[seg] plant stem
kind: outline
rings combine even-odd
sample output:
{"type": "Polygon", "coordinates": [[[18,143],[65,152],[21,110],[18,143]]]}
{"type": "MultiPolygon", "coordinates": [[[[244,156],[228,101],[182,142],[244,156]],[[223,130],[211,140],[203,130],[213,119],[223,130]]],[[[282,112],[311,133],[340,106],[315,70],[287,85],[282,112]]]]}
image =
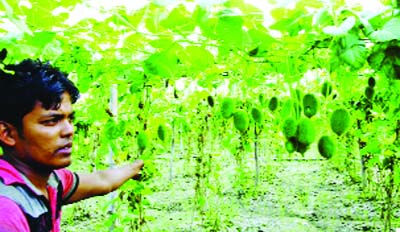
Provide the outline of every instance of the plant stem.
{"type": "Polygon", "coordinates": [[[171,146],[171,150],[170,165],[169,180],[172,181],[173,177],[173,167],[174,155],[175,139],[175,120],[173,120],[172,123],[172,131],[171,146]]]}
{"type": "Polygon", "coordinates": [[[255,122],[254,129],[255,138],[254,143],[254,150],[255,166],[256,173],[255,178],[255,187],[259,186],[258,185],[259,176],[259,172],[258,155],[258,139],[257,126],[255,122]]]}

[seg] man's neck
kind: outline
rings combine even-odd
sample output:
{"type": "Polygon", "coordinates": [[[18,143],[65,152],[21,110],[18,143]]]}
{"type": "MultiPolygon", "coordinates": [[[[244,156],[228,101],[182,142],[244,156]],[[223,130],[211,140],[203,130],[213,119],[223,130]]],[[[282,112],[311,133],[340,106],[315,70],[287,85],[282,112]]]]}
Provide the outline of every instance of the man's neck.
{"type": "Polygon", "coordinates": [[[5,160],[9,162],[11,164],[20,172],[40,191],[47,197],[48,196],[47,191],[47,183],[49,178],[52,171],[39,170],[39,169],[25,163],[12,155],[10,155],[4,154],[3,156],[5,160]]]}

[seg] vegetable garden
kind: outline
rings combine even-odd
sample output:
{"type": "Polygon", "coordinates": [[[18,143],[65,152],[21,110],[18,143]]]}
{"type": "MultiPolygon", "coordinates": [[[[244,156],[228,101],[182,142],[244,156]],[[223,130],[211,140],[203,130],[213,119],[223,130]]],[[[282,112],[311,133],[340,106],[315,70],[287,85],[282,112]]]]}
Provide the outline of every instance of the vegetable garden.
{"type": "Polygon", "coordinates": [[[63,228],[67,231],[88,230],[101,231],[393,231],[400,226],[399,194],[400,170],[400,2],[395,0],[367,1],[356,3],[349,1],[268,0],[254,5],[243,0],[195,1],[159,0],[130,3],[122,1],[57,0],[1,0],[0,37],[2,65],[16,62],[28,57],[47,60],[69,73],[83,95],[75,106],[76,113],[73,170],[86,172],[140,159],[146,161],[141,181],[130,181],[115,193],[64,207],[63,228]]]}

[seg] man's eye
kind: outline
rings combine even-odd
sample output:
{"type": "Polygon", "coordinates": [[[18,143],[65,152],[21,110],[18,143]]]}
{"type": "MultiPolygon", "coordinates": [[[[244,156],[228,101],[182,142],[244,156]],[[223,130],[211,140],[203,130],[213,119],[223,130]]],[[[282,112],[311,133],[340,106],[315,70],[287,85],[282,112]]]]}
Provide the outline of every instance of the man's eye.
{"type": "Polygon", "coordinates": [[[47,125],[54,124],[58,122],[58,119],[57,118],[53,118],[53,119],[44,120],[43,123],[47,125]]]}

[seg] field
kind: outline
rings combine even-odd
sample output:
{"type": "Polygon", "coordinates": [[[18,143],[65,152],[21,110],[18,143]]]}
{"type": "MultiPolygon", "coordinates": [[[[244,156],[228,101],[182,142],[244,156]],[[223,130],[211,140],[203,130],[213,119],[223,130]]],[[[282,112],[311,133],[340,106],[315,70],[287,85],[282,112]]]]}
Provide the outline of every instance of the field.
{"type": "MultiPolygon", "coordinates": [[[[252,186],[246,196],[240,196],[234,189],[235,160],[220,160],[216,157],[216,163],[220,163],[218,180],[210,180],[212,186],[218,182],[221,186],[218,194],[207,193],[207,202],[204,203],[205,213],[200,216],[195,189],[196,181],[194,177],[195,163],[194,159],[190,162],[183,156],[176,157],[175,174],[172,181],[169,181],[169,165],[162,165],[169,162],[169,157],[165,155],[158,160],[161,175],[154,179],[152,191],[143,197],[148,201],[144,207],[145,221],[140,231],[253,231],[257,232],[278,231],[325,231],[339,232],[348,231],[382,231],[384,226],[380,203],[374,195],[363,193],[361,183],[354,183],[344,174],[335,169],[327,160],[317,158],[317,156],[285,159],[278,160],[274,157],[261,159],[261,169],[260,182],[255,190],[252,186]]],[[[65,231],[78,231],[83,229],[89,231],[110,231],[106,220],[111,216],[101,212],[108,206],[109,197],[99,197],[75,205],[67,206],[63,222],[65,231]]],[[[129,226],[134,223],[136,216],[132,216],[130,223],[129,216],[125,216],[122,221],[117,219],[117,226],[115,231],[130,231],[129,226]]],[[[400,227],[400,220],[396,219],[393,223],[393,227],[400,227]]],[[[399,218],[400,212],[397,208],[394,218],[399,218]]],[[[250,158],[248,164],[250,170],[253,164],[250,158]]],[[[120,216],[127,212],[118,212],[120,216]]],[[[121,205],[121,210],[127,209],[121,205]]],[[[248,181],[253,182],[253,178],[248,181]]]]}
{"type": "Polygon", "coordinates": [[[63,221],[64,231],[378,231],[391,232],[399,228],[400,170],[400,2],[395,0],[275,0],[261,1],[239,0],[162,0],[128,1],[73,0],[67,1],[41,0],[2,0],[0,6],[0,69],[27,58],[40,59],[60,68],[79,89],[81,96],[75,105],[74,161],[70,170],[82,172],[100,170],[141,159],[146,163],[141,182],[130,181],[112,195],[95,198],[65,207],[63,221]]]}

